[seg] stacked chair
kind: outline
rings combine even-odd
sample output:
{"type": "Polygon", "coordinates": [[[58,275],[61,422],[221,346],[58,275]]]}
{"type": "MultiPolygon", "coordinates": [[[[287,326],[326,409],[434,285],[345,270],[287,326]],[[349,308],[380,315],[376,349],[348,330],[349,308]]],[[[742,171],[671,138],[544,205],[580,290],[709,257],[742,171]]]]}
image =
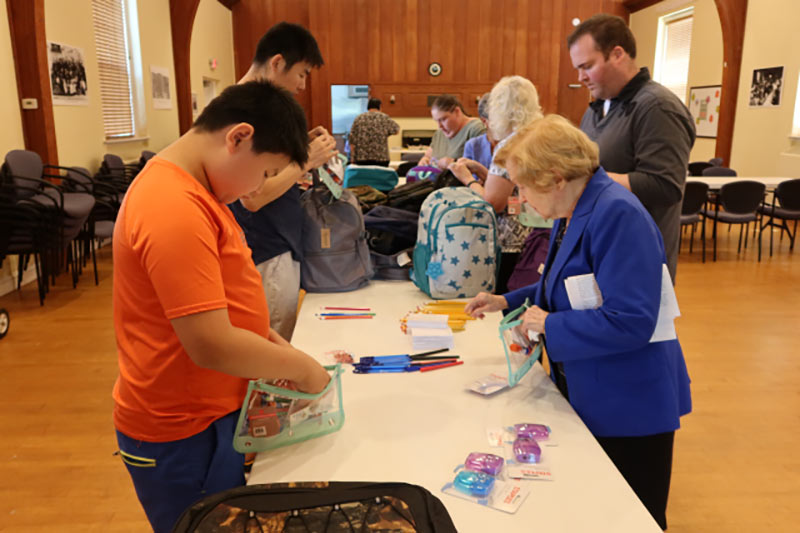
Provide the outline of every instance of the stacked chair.
{"type": "Polygon", "coordinates": [[[74,288],[90,253],[95,267],[95,280],[97,284],[96,260],[94,253],[94,240],[101,235],[110,237],[116,215],[130,180],[126,175],[108,175],[100,174],[93,178],[85,169],[44,164],[37,153],[25,150],[13,150],[7,154],[0,170],[0,218],[8,234],[2,257],[13,254],[19,255],[17,287],[21,286],[23,274],[32,260],[35,266],[40,304],[64,266],[69,270],[74,288]]]}

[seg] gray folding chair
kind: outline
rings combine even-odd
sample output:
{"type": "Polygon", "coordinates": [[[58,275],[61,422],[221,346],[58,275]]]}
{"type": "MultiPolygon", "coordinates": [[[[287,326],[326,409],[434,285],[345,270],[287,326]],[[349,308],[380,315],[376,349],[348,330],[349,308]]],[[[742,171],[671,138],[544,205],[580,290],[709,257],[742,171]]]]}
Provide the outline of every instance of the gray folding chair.
{"type": "MultiPolygon", "coordinates": [[[[691,225],[691,238],[689,248],[689,252],[691,255],[696,225],[699,221],[701,225],[702,261],[705,262],[705,221],[702,217],[702,210],[708,198],[708,184],[701,182],[687,182],[685,188],[681,215],[680,220],[681,227],[691,225]]],[[[682,230],[680,237],[682,239],[682,230]]]]}
{"type": "MultiPolygon", "coordinates": [[[[716,197],[713,210],[707,208],[703,210],[703,216],[714,220],[712,233],[713,245],[713,260],[716,261],[717,241],[717,223],[722,222],[730,225],[737,224],[744,226],[740,232],[737,254],[741,252],[743,234],[746,249],[749,223],[757,220],[759,206],[763,203],[765,191],[765,184],[749,180],[741,180],[722,185],[719,193],[716,197]],[[725,210],[720,212],[720,206],[725,210]]],[[[759,258],[761,248],[759,239],[759,258]]]]}
{"type": "MultiPolygon", "coordinates": [[[[800,179],[792,179],[781,182],[776,189],[774,195],[771,205],[762,205],[759,210],[762,216],[770,216],[769,220],[762,224],[760,228],[762,232],[765,227],[777,227],[781,229],[781,241],[785,230],[788,235],[790,240],[790,252],[792,252],[797,234],[798,219],[800,221],[800,179]],[[790,230],[788,223],[789,220],[794,220],[794,229],[790,230]],[[780,220],[780,224],[775,223],[775,219],[780,220]]],[[[773,251],[773,234],[770,230],[770,257],[772,257],[773,251]]]]}

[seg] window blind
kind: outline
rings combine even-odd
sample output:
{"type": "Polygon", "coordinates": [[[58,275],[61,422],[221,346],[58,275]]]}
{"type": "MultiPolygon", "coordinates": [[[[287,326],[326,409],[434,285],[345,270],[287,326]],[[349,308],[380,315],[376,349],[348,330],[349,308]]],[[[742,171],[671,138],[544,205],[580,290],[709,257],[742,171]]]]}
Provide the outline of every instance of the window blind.
{"type": "Polygon", "coordinates": [[[688,78],[693,17],[687,16],[675,20],[669,21],[665,26],[660,82],[679,97],[685,104],[688,78]]]}
{"type": "Polygon", "coordinates": [[[105,135],[107,139],[134,136],[135,132],[133,116],[133,105],[131,91],[130,69],[124,0],[92,0],[93,20],[98,63],[100,88],[105,135]]]}

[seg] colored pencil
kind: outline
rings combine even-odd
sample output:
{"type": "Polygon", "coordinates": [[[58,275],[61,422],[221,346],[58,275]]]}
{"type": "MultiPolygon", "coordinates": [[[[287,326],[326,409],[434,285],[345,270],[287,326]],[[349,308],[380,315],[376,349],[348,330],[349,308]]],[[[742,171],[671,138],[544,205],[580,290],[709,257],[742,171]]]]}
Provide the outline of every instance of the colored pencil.
{"type": "Polygon", "coordinates": [[[359,312],[352,313],[320,313],[316,315],[325,317],[330,316],[375,316],[377,313],[359,312]]]}
{"type": "Polygon", "coordinates": [[[449,362],[444,364],[440,364],[424,366],[420,368],[420,372],[425,372],[448,367],[455,366],[463,364],[463,361],[459,360],[460,361],[449,362]]]}
{"type": "Polygon", "coordinates": [[[350,316],[332,316],[320,317],[321,320],[331,320],[352,319],[372,319],[374,316],[364,315],[352,315],[350,316]]]}
{"type": "Polygon", "coordinates": [[[443,349],[438,349],[420,353],[416,354],[408,354],[412,357],[419,357],[433,355],[449,351],[449,348],[441,348],[443,349]]]}
{"type": "Polygon", "coordinates": [[[334,310],[355,311],[371,311],[371,308],[366,308],[344,307],[333,307],[327,306],[322,309],[329,310],[334,310]]]}
{"type": "Polygon", "coordinates": [[[435,365],[437,366],[448,363],[458,361],[458,359],[452,358],[447,359],[425,360],[419,360],[413,361],[409,364],[416,366],[420,366],[423,367],[435,365]]]}

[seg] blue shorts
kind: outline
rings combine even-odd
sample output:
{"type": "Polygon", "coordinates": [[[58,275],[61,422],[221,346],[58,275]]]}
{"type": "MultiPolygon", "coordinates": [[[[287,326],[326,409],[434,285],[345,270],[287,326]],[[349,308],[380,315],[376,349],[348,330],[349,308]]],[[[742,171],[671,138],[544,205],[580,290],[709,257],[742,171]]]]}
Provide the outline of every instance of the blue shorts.
{"type": "Polygon", "coordinates": [[[236,411],[217,420],[201,433],[181,440],[159,443],[147,442],[133,439],[117,431],[117,438],[121,456],[133,481],[138,498],[155,533],[169,533],[180,516],[189,506],[208,495],[245,484],[243,468],[244,456],[233,449],[232,443],[238,415],[236,411]]]}

